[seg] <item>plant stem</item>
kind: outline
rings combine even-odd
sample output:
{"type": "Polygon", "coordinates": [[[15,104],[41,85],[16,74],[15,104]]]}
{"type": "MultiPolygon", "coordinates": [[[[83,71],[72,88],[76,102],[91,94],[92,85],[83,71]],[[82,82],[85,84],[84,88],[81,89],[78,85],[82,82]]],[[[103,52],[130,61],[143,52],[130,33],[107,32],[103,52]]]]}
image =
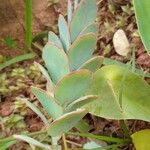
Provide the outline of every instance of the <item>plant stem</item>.
{"type": "Polygon", "coordinates": [[[90,138],[101,140],[114,143],[125,143],[126,144],[131,142],[131,140],[129,139],[124,139],[112,137],[100,135],[96,135],[89,133],[77,133],[69,132],[66,134],[80,136],[90,138]]]}
{"type": "Polygon", "coordinates": [[[68,148],[66,138],[64,133],[62,137],[64,145],[64,150],[68,150],[68,148]]]}
{"type": "Polygon", "coordinates": [[[25,43],[28,49],[31,50],[32,38],[32,0],[25,0],[25,43]]]}
{"type": "Polygon", "coordinates": [[[136,62],[135,58],[136,60],[135,55],[135,48],[133,46],[132,51],[132,58],[131,59],[132,63],[131,64],[133,74],[134,73],[136,68],[135,65],[136,67],[135,62],[136,62]]]}
{"type": "Polygon", "coordinates": [[[120,126],[126,137],[130,138],[130,133],[128,128],[125,122],[125,120],[120,120],[120,126]]]}

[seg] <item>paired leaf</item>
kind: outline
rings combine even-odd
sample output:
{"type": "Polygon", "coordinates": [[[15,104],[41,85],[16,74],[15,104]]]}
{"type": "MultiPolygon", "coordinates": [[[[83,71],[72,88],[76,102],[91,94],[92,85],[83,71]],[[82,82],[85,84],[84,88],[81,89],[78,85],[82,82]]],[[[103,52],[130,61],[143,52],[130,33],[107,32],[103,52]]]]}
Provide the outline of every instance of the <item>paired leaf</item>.
{"type": "Polygon", "coordinates": [[[42,148],[46,150],[52,150],[51,147],[45,144],[43,144],[40,142],[32,138],[25,135],[13,135],[14,138],[28,143],[32,145],[34,145],[38,147],[42,148]]]}
{"type": "Polygon", "coordinates": [[[150,30],[149,26],[150,18],[149,0],[134,0],[134,5],[135,11],[137,22],[138,27],[140,34],[141,38],[146,49],[149,54],[150,54],[150,30]]]}
{"type": "Polygon", "coordinates": [[[82,65],[91,58],[92,58],[94,50],[95,50],[96,42],[96,36],[92,33],[90,33],[79,37],[71,46],[68,53],[69,61],[71,69],[74,70],[78,69],[82,65]]]}
{"type": "Polygon", "coordinates": [[[79,110],[69,113],[66,114],[61,117],[53,122],[48,129],[48,133],[53,137],[56,137],[62,135],[62,134],[67,132],[75,126],[87,113],[88,112],[84,109],[80,110],[79,110]]]}
{"type": "Polygon", "coordinates": [[[77,100],[76,100],[70,104],[66,107],[65,112],[69,112],[77,110],[79,108],[80,108],[86,104],[91,102],[97,99],[97,96],[95,95],[89,95],[82,97],[77,100]]]}
{"type": "Polygon", "coordinates": [[[63,111],[61,106],[58,104],[57,103],[55,99],[49,95],[44,91],[38,88],[34,87],[32,87],[32,92],[40,102],[49,115],[54,119],[56,119],[62,115],[63,114],[62,110],[63,111]]]}
{"type": "Polygon", "coordinates": [[[100,56],[96,56],[92,58],[82,65],[79,69],[87,69],[93,72],[94,72],[100,68],[102,66],[104,58],[100,56]]]}
{"type": "Polygon", "coordinates": [[[70,72],[69,70],[69,66],[68,59],[64,51],[53,45],[48,43],[44,48],[43,53],[43,58],[45,62],[49,73],[51,77],[53,82],[56,83],[64,76],[70,72]]]}
{"type": "Polygon", "coordinates": [[[144,130],[137,132],[132,135],[132,139],[135,146],[136,150],[150,150],[150,141],[149,143],[150,139],[149,141],[150,137],[150,130],[149,129],[145,129],[147,130],[144,130]]]}
{"type": "Polygon", "coordinates": [[[60,38],[63,44],[63,46],[66,52],[68,50],[71,44],[70,34],[69,29],[67,23],[65,19],[62,15],[60,15],[58,21],[58,26],[59,30],[60,38]]]}
{"type": "Polygon", "coordinates": [[[94,78],[93,83],[91,89],[91,93],[97,95],[99,95],[99,98],[93,102],[88,105],[88,103],[86,106],[92,114],[102,117],[112,119],[137,119],[146,121],[150,121],[150,90],[150,86],[141,78],[137,75],[131,72],[126,68],[113,65],[109,65],[111,66],[106,66],[102,68],[97,71],[96,72],[93,77],[94,78]],[[121,102],[120,100],[120,88],[122,89],[122,93],[121,102]],[[121,85],[123,77],[126,71],[126,75],[122,85],[121,85]]]}
{"type": "MultiPolygon", "coordinates": [[[[82,0],[78,6],[73,16],[70,26],[70,28],[71,38],[72,42],[77,38],[85,27],[95,22],[96,18],[96,13],[97,15],[96,10],[97,12],[96,5],[96,1],[94,0],[82,0]]],[[[75,6],[75,7],[77,6],[76,3],[78,3],[78,1],[76,1],[75,6]]]]}
{"type": "Polygon", "coordinates": [[[48,34],[48,42],[52,43],[53,44],[61,49],[63,49],[63,46],[59,38],[55,33],[50,31],[48,34]]]}
{"type": "Polygon", "coordinates": [[[64,106],[65,106],[74,101],[75,100],[76,100],[82,96],[84,96],[86,91],[87,91],[91,83],[92,79],[92,73],[90,71],[86,70],[81,70],[74,72],[66,76],[56,85],[55,94],[56,99],[59,100],[59,103],[64,106]]]}

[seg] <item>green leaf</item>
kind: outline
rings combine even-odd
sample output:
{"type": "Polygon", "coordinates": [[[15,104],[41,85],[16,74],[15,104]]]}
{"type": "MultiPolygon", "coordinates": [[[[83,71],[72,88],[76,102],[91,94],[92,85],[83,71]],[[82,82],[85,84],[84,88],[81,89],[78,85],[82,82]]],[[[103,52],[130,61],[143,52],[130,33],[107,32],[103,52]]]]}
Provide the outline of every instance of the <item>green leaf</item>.
{"type": "Polygon", "coordinates": [[[137,150],[150,150],[150,139],[149,141],[150,137],[150,130],[148,129],[144,130],[143,130],[135,133],[131,136],[136,149],[137,150]]]}
{"type": "Polygon", "coordinates": [[[32,87],[32,92],[40,102],[41,103],[43,107],[52,118],[55,119],[59,117],[63,114],[62,109],[62,107],[61,106],[57,104],[56,100],[45,92],[44,90],[34,87],[32,87]]]}
{"type": "MultiPolygon", "coordinates": [[[[118,65],[122,67],[126,67],[128,65],[126,64],[125,64],[119,61],[108,58],[104,58],[103,65],[118,65]]],[[[150,78],[150,73],[147,73],[142,70],[141,70],[137,68],[135,68],[135,73],[143,77],[143,76],[146,77],[150,78]]],[[[131,70],[132,70],[132,69],[131,68],[131,70]]]]}
{"type": "Polygon", "coordinates": [[[25,99],[21,99],[30,109],[38,115],[45,124],[46,126],[48,123],[48,121],[41,111],[32,103],[29,101],[25,99]]]}
{"type": "Polygon", "coordinates": [[[82,65],[79,69],[87,69],[93,72],[94,72],[100,68],[102,66],[104,58],[100,56],[96,56],[92,58],[82,65]]]}
{"type": "Polygon", "coordinates": [[[45,62],[49,73],[51,77],[53,82],[56,83],[64,76],[70,72],[69,70],[69,66],[68,59],[64,51],[53,45],[48,43],[44,48],[43,53],[43,58],[45,62]]]}
{"type": "Polygon", "coordinates": [[[46,69],[40,64],[36,62],[34,63],[37,64],[39,69],[44,76],[47,81],[47,82],[49,86],[49,90],[51,91],[48,91],[52,94],[50,95],[55,95],[53,94],[54,90],[54,86],[55,86],[50,77],[46,69]]]}
{"type": "Polygon", "coordinates": [[[69,48],[71,43],[71,42],[69,29],[67,23],[65,19],[62,15],[59,15],[58,24],[59,31],[61,42],[62,40],[63,46],[66,52],[69,48]]]}
{"type": "Polygon", "coordinates": [[[149,0],[134,0],[134,5],[136,17],[137,23],[141,38],[146,49],[149,54],[150,54],[150,30],[149,26],[150,18],[149,0]]]}
{"type": "Polygon", "coordinates": [[[97,99],[97,96],[95,95],[88,95],[83,97],[82,97],[76,100],[70,104],[65,108],[65,113],[68,112],[74,111],[79,108],[80,108],[86,104],[91,102],[97,99]]]}
{"type": "Polygon", "coordinates": [[[82,133],[87,133],[92,129],[90,125],[84,120],[82,118],[82,121],[81,119],[75,127],[76,129],[82,133]]]}
{"type": "Polygon", "coordinates": [[[52,123],[51,124],[49,128],[48,127],[48,132],[52,137],[61,136],[62,134],[67,132],[75,126],[87,113],[88,112],[84,109],[80,110],[82,109],[76,111],[69,113],[68,113],[59,118],[52,123]]]}
{"type": "Polygon", "coordinates": [[[34,53],[30,53],[28,54],[24,54],[19,56],[15,56],[17,57],[10,59],[12,60],[9,60],[2,64],[0,64],[0,70],[1,70],[7,67],[16,63],[30,59],[33,59],[36,55],[34,53]]]}
{"type": "Polygon", "coordinates": [[[96,23],[93,23],[88,26],[84,28],[86,29],[82,29],[84,30],[79,34],[81,35],[89,33],[93,33],[97,34],[98,32],[98,28],[96,23]]]}
{"type": "Polygon", "coordinates": [[[43,148],[45,150],[52,150],[50,146],[46,144],[44,144],[32,138],[25,135],[13,135],[14,138],[28,143],[32,145],[34,145],[38,147],[43,148]]]}
{"type": "Polygon", "coordinates": [[[10,147],[16,143],[16,140],[12,141],[11,141],[1,144],[0,145],[0,150],[6,150],[10,147]]]}
{"type": "Polygon", "coordinates": [[[68,24],[71,22],[73,13],[72,11],[73,11],[71,0],[68,0],[68,5],[67,14],[68,24]]]}
{"type": "Polygon", "coordinates": [[[48,34],[48,42],[52,43],[53,44],[61,49],[63,49],[63,46],[59,38],[55,33],[50,31],[48,34]]]}
{"type": "Polygon", "coordinates": [[[97,71],[96,72],[93,77],[93,83],[91,89],[91,93],[97,95],[99,95],[99,98],[95,101],[91,103],[86,105],[85,107],[89,109],[90,113],[94,114],[94,115],[110,119],[118,119],[116,120],[125,119],[137,119],[146,121],[150,121],[150,87],[142,78],[123,67],[113,65],[109,65],[102,68],[97,71]],[[120,88],[122,88],[122,100],[120,104],[120,101],[120,88]],[[122,80],[124,76],[124,75],[126,71],[126,75],[122,84],[122,80]],[[119,86],[121,85],[121,83],[123,87],[119,86]]]}
{"type": "Polygon", "coordinates": [[[126,67],[126,64],[116,60],[109,58],[104,58],[103,65],[117,65],[126,67]]]}
{"type": "Polygon", "coordinates": [[[71,46],[68,53],[69,60],[71,69],[73,70],[80,69],[78,68],[82,66],[80,65],[82,65],[91,58],[92,58],[94,50],[95,50],[96,42],[96,36],[92,33],[90,33],[79,37],[71,46]]]}
{"type": "MultiPolygon", "coordinates": [[[[83,149],[86,150],[97,149],[98,150],[101,146],[93,141],[89,142],[85,144],[84,143],[83,149]]],[[[104,150],[105,150],[105,149],[104,148],[104,150]]]]}
{"type": "Polygon", "coordinates": [[[84,31],[85,27],[95,22],[96,18],[96,12],[97,10],[96,5],[96,1],[94,0],[82,0],[78,6],[73,16],[70,26],[71,37],[72,43],[75,40],[82,31],[83,29],[84,31]]]}
{"type": "Polygon", "coordinates": [[[54,94],[57,100],[58,100],[61,105],[65,106],[77,99],[85,95],[85,93],[88,89],[91,83],[92,79],[92,73],[90,71],[86,70],[78,70],[80,71],[76,71],[64,77],[56,86],[56,88],[54,94]]]}

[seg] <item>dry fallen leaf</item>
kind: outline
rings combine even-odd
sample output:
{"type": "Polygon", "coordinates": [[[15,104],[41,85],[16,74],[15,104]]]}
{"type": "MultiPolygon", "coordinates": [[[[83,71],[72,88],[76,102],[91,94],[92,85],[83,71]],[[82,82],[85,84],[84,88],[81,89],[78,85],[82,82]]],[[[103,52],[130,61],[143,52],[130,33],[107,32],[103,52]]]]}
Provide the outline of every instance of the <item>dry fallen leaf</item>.
{"type": "Polygon", "coordinates": [[[116,31],[113,38],[113,42],[115,50],[118,54],[122,56],[126,56],[127,57],[130,52],[131,51],[129,42],[125,33],[122,29],[120,29],[116,31]]]}

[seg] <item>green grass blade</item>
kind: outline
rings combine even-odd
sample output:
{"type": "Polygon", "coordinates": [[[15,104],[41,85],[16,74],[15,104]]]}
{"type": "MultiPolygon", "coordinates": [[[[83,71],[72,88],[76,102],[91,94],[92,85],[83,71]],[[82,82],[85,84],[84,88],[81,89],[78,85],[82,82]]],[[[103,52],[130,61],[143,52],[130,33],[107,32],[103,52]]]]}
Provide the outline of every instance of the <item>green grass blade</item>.
{"type": "Polygon", "coordinates": [[[13,64],[23,61],[34,58],[36,55],[34,53],[31,53],[27,54],[21,55],[11,59],[12,60],[9,60],[2,64],[0,64],[0,70],[1,70],[13,64]]]}
{"type": "Polygon", "coordinates": [[[4,143],[0,144],[0,150],[6,150],[10,147],[16,143],[16,140],[12,141],[11,141],[4,143]]]}
{"type": "Polygon", "coordinates": [[[13,135],[13,136],[15,139],[23,141],[28,143],[32,145],[34,145],[43,149],[47,150],[51,150],[51,147],[49,145],[45,144],[42,143],[32,138],[25,135],[13,135]]]}
{"type": "Polygon", "coordinates": [[[25,0],[25,43],[28,49],[32,48],[31,47],[32,41],[32,0],[25,0]]]}

